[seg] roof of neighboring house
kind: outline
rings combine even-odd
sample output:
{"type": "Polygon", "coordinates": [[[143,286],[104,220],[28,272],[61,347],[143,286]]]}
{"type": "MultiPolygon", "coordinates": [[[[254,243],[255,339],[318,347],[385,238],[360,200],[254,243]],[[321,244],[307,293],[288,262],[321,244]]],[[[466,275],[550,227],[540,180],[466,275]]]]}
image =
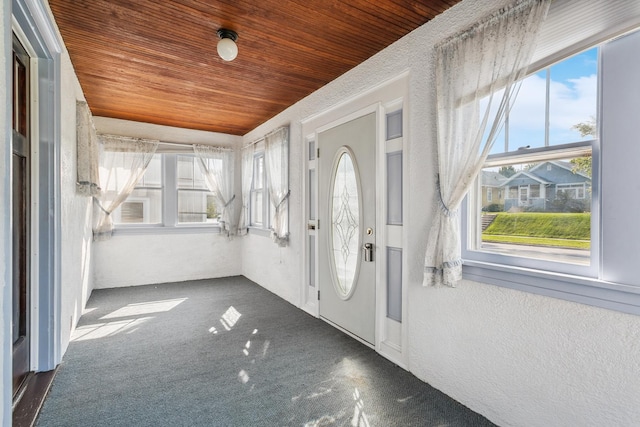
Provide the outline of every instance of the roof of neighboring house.
{"type": "Polygon", "coordinates": [[[520,171],[514,175],[509,178],[503,185],[506,186],[510,183],[516,179],[520,178],[524,177],[523,176],[538,182],[545,185],[552,184],[552,182],[547,181],[536,175],[532,173],[525,171],[520,171]]]}
{"type": "Polygon", "coordinates": [[[489,171],[484,171],[483,169],[481,177],[482,183],[481,181],[482,186],[499,187],[504,186],[502,185],[509,179],[502,175],[497,172],[489,171]]]}
{"type": "Polygon", "coordinates": [[[537,165],[530,169],[530,172],[533,172],[541,167],[546,164],[550,163],[556,166],[569,171],[575,174],[591,180],[591,177],[587,175],[580,171],[574,170],[574,166],[572,163],[564,161],[547,161],[537,165]]]}

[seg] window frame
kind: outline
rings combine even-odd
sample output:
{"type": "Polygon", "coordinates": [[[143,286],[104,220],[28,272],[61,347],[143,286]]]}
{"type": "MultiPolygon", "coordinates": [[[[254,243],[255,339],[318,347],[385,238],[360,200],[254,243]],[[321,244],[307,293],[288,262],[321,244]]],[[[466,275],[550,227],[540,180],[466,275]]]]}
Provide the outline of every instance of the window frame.
{"type": "MultiPolygon", "coordinates": [[[[204,194],[205,198],[209,195],[216,196],[207,188],[181,188],[179,186],[178,165],[179,157],[190,157],[193,161],[192,181],[195,181],[196,168],[200,168],[196,163],[199,159],[197,155],[189,153],[179,153],[175,154],[176,170],[175,177],[176,195],[175,212],[176,216],[175,221],[175,226],[180,227],[194,227],[203,226],[201,227],[219,226],[218,218],[212,222],[180,222],[180,212],[178,211],[179,205],[179,195],[180,191],[191,192],[196,192],[204,194]]],[[[206,187],[206,176],[205,178],[205,187],[206,187]]]]}
{"type": "Polygon", "coordinates": [[[264,149],[260,149],[254,152],[252,164],[252,179],[249,200],[249,221],[248,228],[257,232],[270,230],[271,225],[270,210],[270,200],[267,175],[267,160],[264,149]],[[253,220],[255,211],[254,200],[254,193],[259,192],[262,194],[262,222],[260,223],[253,220]],[[262,177],[263,187],[256,189],[256,169],[257,163],[261,158],[263,162],[262,177]]]}
{"type": "MultiPolygon", "coordinates": [[[[497,255],[477,258],[469,255],[468,240],[472,234],[468,228],[473,225],[469,218],[469,205],[480,192],[470,193],[461,206],[461,226],[463,269],[463,279],[589,305],[635,315],[640,315],[640,283],[611,282],[604,278],[617,277],[610,269],[620,266],[611,260],[611,255],[603,254],[603,248],[606,244],[602,234],[603,227],[611,227],[610,223],[604,223],[602,208],[602,171],[603,167],[601,149],[602,135],[613,132],[604,128],[611,125],[611,116],[608,121],[602,114],[604,93],[609,90],[616,91],[613,85],[608,89],[603,85],[611,83],[604,75],[602,46],[615,39],[610,38],[600,43],[594,43],[583,47],[590,48],[597,45],[601,47],[598,59],[598,82],[597,133],[595,140],[580,143],[591,147],[592,163],[591,188],[592,199],[591,214],[592,235],[591,244],[591,266],[578,271],[561,272],[546,268],[548,263],[538,260],[524,264],[518,257],[513,257],[506,262],[497,255]]],[[[553,54],[554,61],[563,60],[557,54],[553,54]]],[[[608,183],[607,187],[615,187],[616,183],[608,183]]],[[[515,163],[517,153],[512,153],[515,163]]],[[[606,167],[611,168],[611,159],[606,167]]],[[[551,146],[556,150],[561,146],[551,146]]],[[[613,175],[609,169],[608,177],[613,175]]],[[[527,152],[535,157],[535,153],[527,152]]],[[[564,155],[556,158],[568,157],[564,155]]]]}
{"type": "Polygon", "coordinates": [[[196,156],[192,152],[186,150],[178,152],[161,152],[156,154],[161,155],[162,173],[162,182],[161,186],[162,196],[162,219],[161,223],[155,224],[146,224],[138,223],[128,224],[118,223],[114,224],[114,235],[142,235],[165,234],[206,233],[220,233],[221,229],[219,223],[178,223],[178,191],[177,162],[178,156],[196,156]]]}
{"type": "MultiPolygon", "coordinates": [[[[477,249],[481,233],[481,189],[480,174],[476,181],[475,186],[468,194],[461,205],[461,249],[463,261],[463,277],[465,277],[465,265],[504,267],[522,268],[543,274],[558,275],[571,275],[577,277],[593,279],[597,278],[599,273],[600,241],[599,237],[600,233],[599,199],[595,199],[599,193],[599,138],[592,140],[532,149],[526,151],[518,150],[511,152],[489,156],[484,167],[503,166],[512,164],[536,162],[578,156],[590,151],[592,158],[592,195],[591,218],[591,242],[590,265],[585,265],[564,263],[547,260],[506,255],[477,249]],[[477,205],[476,213],[474,218],[471,207],[477,205]]],[[[521,201],[521,186],[517,186],[518,201],[521,201]]],[[[526,184],[528,196],[531,191],[526,184]]]]}

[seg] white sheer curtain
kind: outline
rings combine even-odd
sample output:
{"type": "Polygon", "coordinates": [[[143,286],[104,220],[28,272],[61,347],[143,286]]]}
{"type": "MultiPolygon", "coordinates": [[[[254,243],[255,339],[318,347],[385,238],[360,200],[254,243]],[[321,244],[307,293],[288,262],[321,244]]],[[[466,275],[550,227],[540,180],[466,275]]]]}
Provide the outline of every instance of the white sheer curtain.
{"type": "Polygon", "coordinates": [[[199,145],[194,145],[194,152],[199,159],[198,163],[205,178],[209,190],[214,193],[217,201],[219,213],[221,209],[220,222],[221,232],[226,236],[231,236],[236,234],[235,214],[234,203],[235,198],[234,187],[234,154],[232,150],[224,148],[199,145]]]}
{"type": "Polygon", "coordinates": [[[90,109],[85,101],[76,101],[76,125],[77,159],[77,171],[76,190],[78,194],[85,196],[100,196],[101,192],[99,181],[99,147],[98,136],[92,120],[90,109]]]}
{"type": "Polygon", "coordinates": [[[272,233],[272,239],[280,246],[287,246],[289,238],[288,209],[289,205],[288,201],[290,193],[289,186],[289,127],[282,127],[265,136],[265,157],[267,169],[268,191],[269,189],[270,200],[273,207],[271,225],[272,233]]]}
{"type": "Polygon", "coordinates": [[[238,234],[245,235],[248,231],[248,227],[250,223],[249,211],[250,201],[250,196],[253,174],[253,159],[255,147],[255,144],[251,144],[242,150],[242,208],[239,220],[238,230],[238,234]]]}
{"type": "Polygon", "coordinates": [[[110,135],[99,135],[100,149],[100,161],[99,180],[102,194],[94,199],[97,209],[94,209],[95,219],[93,232],[95,240],[106,240],[111,237],[113,229],[112,212],[132,193],[136,184],[143,175],[157,148],[158,141],[110,135]]]}
{"type": "Polygon", "coordinates": [[[425,261],[423,286],[442,285],[453,286],[461,279],[462,265],[458,209],[468,190],[476,178],[504,121],[504,114],[510,108],[519,87],[516,83],[524,77],[532,56],[540,26],[546,16],[551,0],[525,0],[503,9],[468,30],[449,38],[436,47],[436,69],[438,181],[437,195],[439,208],[435,214],[429,233],[425,261]]]}

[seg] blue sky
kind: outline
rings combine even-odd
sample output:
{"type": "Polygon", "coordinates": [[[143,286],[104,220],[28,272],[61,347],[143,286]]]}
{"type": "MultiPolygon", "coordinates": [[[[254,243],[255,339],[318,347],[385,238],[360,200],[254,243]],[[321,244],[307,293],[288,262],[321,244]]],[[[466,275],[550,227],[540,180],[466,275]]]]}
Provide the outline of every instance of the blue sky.
{"type": "MultiPolygon", "coordinates": [[[[593,48],[561,62],[551,67],[549,91],[550,105],[550,117],[549,132],[551,145],[574,142],[590,138],[584,138],[576,131],[571,129],[574,124],[587,121],[596,116],[597,100],[597,64],[598,48],[593,48]]],[[[528,145],[532,148],[544,146],[546,71],[544,70],[530,76],[523,81],[516,101],[509,117],[509,152],[528,145]]],[[[500,137],[495,143],[491,153],[504,152],[504,137],[500,137]]]]}

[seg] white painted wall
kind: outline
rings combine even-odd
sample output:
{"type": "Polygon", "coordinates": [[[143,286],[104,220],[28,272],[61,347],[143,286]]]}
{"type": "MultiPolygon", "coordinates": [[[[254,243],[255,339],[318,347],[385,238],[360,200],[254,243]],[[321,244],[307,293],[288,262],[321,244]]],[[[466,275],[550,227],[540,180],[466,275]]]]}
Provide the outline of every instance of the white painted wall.
{"type": "Polygon", "coordinates": [[[107,241],[102,241],[94,243],[94,272],[95,288],[109,288],[173,282],[240,275],[241,271],[239,258],[241,243],[239,239],[230,240],[218,234],[212,233],[195,233],[185,232],[180,234],[123,235],[115,236],[107,241]]]}
{"type": "Polygon", "coordinates": [[[0,100],[0,136],[4,140],[0,145],[0,296],[1,300],[0,329],[0,340],[1,344],[0,357],[0,367],[3,371],[0,375],[0,424],[5,425],[11,425],[11,405],[12,371],[11,358],[12,352],[11,327],[12,310],[11,297],[11,249],[10,212],[11,200],[9,172],[12,147],[7,141],[11,141],[11,126],[10,113],[6,107],[12,103],[11,92],[6,89],[11,87],[10,59],[11,55],[11,23],[10,2],[3,2],[0,11],[0,43],[2,47],[2,54],[0,58],[0,100]]]}
{"type": "Polygon", "coordinates": [[[435,173],[435,129],[433,45],[445,37],[465,28],[484,16],[486,12],[508,4],[509,0],[489,0],[482,2],[465,0],[338,79],[278,115],[245,136],[245,142],[250,142],[281,125],[291,123],[291,246],[280,250],[265,237],[248,235],[242,248],[242,274],[294,304],[300,304],[300,284],[305,281],[302,273],[304,232],[302,174],[306,171],[300,120],[321,112],[389,79],[406,69],[410,70],[410,98],[408,158],[409,180],[405,184],[408,189],[408,238],[405,251],[409,267],[408,323],[409,368],[415,375],[501,425],[554,426],[637,425],[640,421],[640,382],[635,381],[640,370],[639,317],[464,280],[456,289],[425,288],[421,286],[426,236],[434,205],[435,173]]]}
{"type": "Polygon", "coordinates": [[[75,328],[93,288],[91,269],[92,250],[91,213],[92,203],[90,197],[76,195],[77,146],[76,141],[76,100],[84,100],[84,96],[66,49],[61,56],[61,121],[60,125],[61,163],[61,272],[61,345],[62,355],[66,351],[73,328],[75,328]]]}

